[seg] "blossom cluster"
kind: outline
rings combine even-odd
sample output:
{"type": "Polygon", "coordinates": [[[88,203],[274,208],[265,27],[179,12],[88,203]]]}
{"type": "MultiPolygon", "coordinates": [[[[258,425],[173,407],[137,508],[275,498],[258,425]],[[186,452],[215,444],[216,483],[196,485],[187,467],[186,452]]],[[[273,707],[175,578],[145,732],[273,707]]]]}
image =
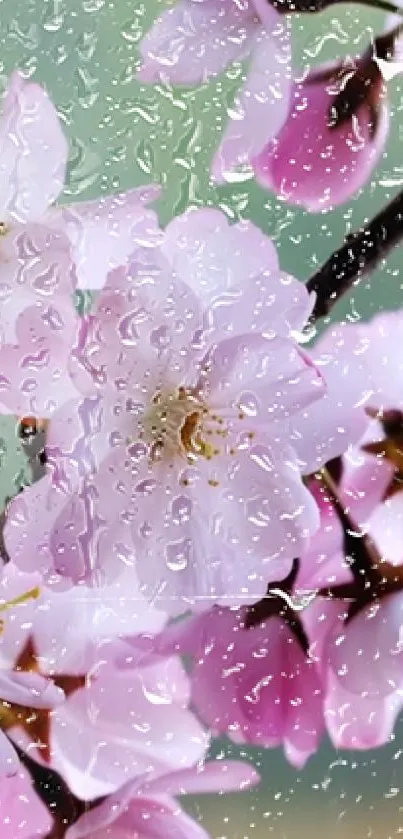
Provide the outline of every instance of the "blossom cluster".
{"type": "MultiPolygon", "coordinates": [[[[248,789],[260,780],[250,762],[207,758],[211,738],[220,734],[237,744],[283,749],[289,762],[301,769],[327,733],[337,748],[368,749],[387,742],[403,704],[402,622],[403,602],[403,362],[395,352],[403,333],[402,312],[378,314],[370,323],[330,325],[311,347],[308,339],[317,300],[315,292],[282,269],[274,243],[251,221],[231,222],[222,210],[193,206],[162,228],[153,204],[161,192],[156,184],[72,205],[58,204],[66,176],[68,147],[57,113],[45,90],[16,72],[7,84],[0,124],[0,412],[13,418],[22,437],[43,434],[44,446],[35,456],[35,480],[8,502],[3,518],[0,588],[0,825],[5,839],[95,839],[134,836],[144,839],[207,839],[206,831],[180,808],[178,795],[248,789]],[[79,313],[76,294],[91,291],[89,307],[79,313]]],[[[279,8],[263,0],[181,0],[158,19],[141,44],[143,83],[205,84],[233,61],[250,58],[249,72],[211,167],[218,182],[246,164],[261,184],[312,211],[329,209],[355,193],[368,177],[382,151],[389,123],[382,63],[392,58],[401,33],[396,21],[356,63],[314,69],[302,81],[292,72],[288,19],[279,8]]]]}

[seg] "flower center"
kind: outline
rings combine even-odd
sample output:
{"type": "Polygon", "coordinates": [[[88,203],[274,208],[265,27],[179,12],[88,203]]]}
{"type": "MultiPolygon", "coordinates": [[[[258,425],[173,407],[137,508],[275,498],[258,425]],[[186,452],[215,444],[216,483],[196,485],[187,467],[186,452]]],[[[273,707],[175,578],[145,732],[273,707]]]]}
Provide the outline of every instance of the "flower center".
{"type": "Polygon", "coordinates": [[[210,459],[219,452],[217,446],[207,438],[213,434],[212,422],[218,426],[214,433],[219,433],[222,419],[210,416],[208,409],[189,388],[180,387],[177,391],[170,393],[157,392],[153,399],[151,408],[145,420],[144,427],[145,435],[151,443],[152,461],[159,460],[163,457],[171,458],[180,455],[185,457],[189,462],[193,462],[200,456],[210,459]]]}

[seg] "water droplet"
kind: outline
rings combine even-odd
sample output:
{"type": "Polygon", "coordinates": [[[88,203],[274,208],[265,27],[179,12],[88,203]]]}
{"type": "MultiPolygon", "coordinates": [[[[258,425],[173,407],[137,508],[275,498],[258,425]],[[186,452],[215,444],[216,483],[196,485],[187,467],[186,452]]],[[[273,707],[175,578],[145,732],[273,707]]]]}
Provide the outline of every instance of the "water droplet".
{"type": "Polygon", "coordinates": [[[192,543],[190,539],[186,538],[181,540],[167,544],[165,547],[165,554],[166,564],[169,569],[173,571],[183,571],[187,569],[190,561],[192,549],[192,543]]]}

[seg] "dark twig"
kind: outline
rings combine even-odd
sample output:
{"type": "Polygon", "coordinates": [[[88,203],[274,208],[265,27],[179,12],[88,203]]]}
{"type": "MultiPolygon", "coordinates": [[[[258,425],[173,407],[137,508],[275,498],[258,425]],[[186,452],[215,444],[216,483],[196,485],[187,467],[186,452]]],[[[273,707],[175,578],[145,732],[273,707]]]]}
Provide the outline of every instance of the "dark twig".
{"type": "Polygon", "coordinates": [[[390,203],[363,228],[348,236],[341,248],[334,252],[327,262],[307,281],[307,287],[310,292],[315,292],[317,297],[311,318],[312,322],[328,314],[340,298],[367,273],[375,269],[380,262],[385,258],[391,249],[403,240],[403,192],[400,192],[390,203]]]}
{"type": "Polygon", "coordinates": [[[307,654],[309,649],[309,641],[299,615],[292,607],[287,598],[291,597],[293,590],[299,571],[299,559],[294,559],[291,571],[287,577],[281,581],[272,583],[268,585],[266,596],[256,603],[250,606],[247,611],[244,624],[246,629],[251,629],[263,623],[272,617],[281,617],[292,631],[296,639],[305,653],[307,654]]]}
{"type": "MultiPolygon", "coordinates": [[[[343,0],[274,0],[269,0],[270,4],[280,13],[284,14],[297,13],[317,13],[322,11],[329,7],[340,4],[343,0]]],[[[357,2],[361,5],[367,6],[383,11],[398,15],[402,15],[402,9],[394,3],[387,0],[345,0],[343,2],[357,2]]]]}
{"type": "Polygon", "coordinates": [[[57,772],[36,762],[17,746],[13,744],[19,756],[21,762],[27,770],[36,793],[49,811],[54,821],[51,831],[46,835],[45,839],[63,839],[68,828],[77,821],[79,817],[96,805],[99,801],[87,802],[81,801],[72,793],[63,779],[57,772]]]}

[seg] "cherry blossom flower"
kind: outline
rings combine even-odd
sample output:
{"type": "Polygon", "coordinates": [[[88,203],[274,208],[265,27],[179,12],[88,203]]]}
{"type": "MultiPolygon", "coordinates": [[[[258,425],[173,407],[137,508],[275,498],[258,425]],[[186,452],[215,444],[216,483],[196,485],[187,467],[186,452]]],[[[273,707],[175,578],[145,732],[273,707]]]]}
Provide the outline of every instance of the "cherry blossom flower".
{"type": "MultiPolygon", "coordinates": [[[[252,224],[243,223],[226,232],[227,243],[216,272],[206,271],[200,297],[183,280],[171,252],[170,265],[157,262],[155,252],[112,274],[91,315],[80,321],[68,376],[84,397],[69,402],[50,420],[47,432],[48,474],[10,504],[5,532],[6,549],[22,570],[38,570],[50,580],[56,574],[78,581],[103,583],[119,574],[125,565],[135,564],[143,594],[173,614],[197,605],[205,609],[213,601],[250,602],[264,594],[268,580],[285,577],[295,556],[302,552],[318,523],[317,506],[302,480],[298,461],[288,440],[290,416],[296,427],[299,413],[324,394],[324,381],[294,338],[312,304],[303,285],[280,273],[272,244],[252,224]],[[232,246],[231,260],[226,249],[232,246]]],[[[222,215],[204,212],[191,214],[190,229],[198,222],[221,226],[222,215]]],[[[179,262],[189,246],[185,237],[177,242],[179,262]]],[[[175,240],[172,230],[167,232],[166,260],[175,240]]],[[[208,244],[200,246],[208,261],[208,244]]]]}
{"type": "MultiPolygon", "coordinates": [[[[210,612],[186,619],[164,630],[155,641],[156,649],[166,652],[176,651],[191,657],[192,706],[215,735],[225,734],[236,743],[246,743],[270,748],[282,745],[289,761],[300,769],[317,749],[324,730],[322,688],[315,661],[307,656],[308,648],[302,624],[294,614],[286,612],[286,600],[273,594],[265,610],[272,613],[267,619],[252,626],[248,625],[248,611],[244,609],[213,608],[210,612]]],[[[127,666],[123,656],[119,664],[127,666]]]]}
{"type": "Polygon", "coordinates": [[[351,199],[367,181],[382,155],[388,134],[389,122],[389,108],[383,71],[383,66],[393,53],[394,32],[380,36],[356,62],[349,59],[331,65],[326,64],[314,69],[304,78],[294,83],[289,114],[276,139],[271,135],[265,148],[253,161],[256,178],[261,185],[274,191],[281,197],[292,204],[301,204],[312,212],[330,209],[351,199]]]}
{"type": "Polygon", "coordinates": [[[311,653],[317,662],[324,690],[324,712],[327,728],[336,747],[368,749],[385,743],[391,735],[396,718],[403,706],[403,689],[401,661],[401,613],[403,606],[402,544],[403,498],[401,492],[401,464],[403,368],[395,352],[403,322],[400,312],[378,314],[370,323],[348,328],[363,366],[367,368],[369,388],[367,406],[370,422],[362,438],[342,458],[329,464],[323,480],[315,479],[310,483],[321,513],[321,525],[308,550],[301,558],[297,589],[319,592],[320,596],[304,613],[304,625],[311,642],[311,653]]]}
{"type": "Polygon", "coordinates": [[[148,779],[191,766],[203,758],[209,738],[188,707],[190,690],[187,677],[177,656],[156,657],[144,638],[133,646],[133,670],[125,673],[114,664],[119,636],[128,634],[135,639],[138,633],[152,634],[163,626],[164,616],[143,600],[136,587],[135,576],[130,568],[115,585],[99,590],[88,590],[83,586],[63,592],[51,592],[41,589],[35,603],[23,594],[41,580],[38,574],[24,575],[9,563],[4,570],[0,585],[2,597],[17,600],[14,608],[10,605],[4,623],[0,652],[2,667],[17,668],[15,687],[6,696],[11,703],[3,718],[7,733],[19,747],[37,761],[56,770],[80,799],[91,799],[113,792],[129,779],[148,779]],[[15,705],[21,695],[27,705],[29,683],[24,694],[19,686],[24,680],[33,679],[32,669],[39,687],[45,686],[52,699],[57,686],[63,689],[66,698],[63,706],[49,713],[47,703],[39,698],[29,703],[41,709],[23,714],[15,705]]]}
{"type": "Polygon", "coordinates": [[[140,80],[153,83],[160,81],[175,85],[199,85],[220,74],[233,62],[251,58],[246,79],[229,113],[230,119],[213,163],[213,174],[218,181],[231,176],[231,170],[237,165],[247,163],[262,150],[270,136],[275,136],[287,117],[290,88],[290,45],[288,24],[266,0],[250,0],[240,3],[235,0],[179,0],[174,7],[162,13],[140,44],[142,64],[139,74],[140,80]]]}
{"type": "Polygon", "coordinates": [[[210,839],[205,830],[184,813],[172,796],[185,794],[218,793],[246,790],[257,783],[260,778],[250,765],[244,762],[236,761],[231,762],[216,760],[188,770],[169,774],[151,782],[130,783],[82,816],[67,832],[66,839],[101,839],[105,836],[111,839],[120,839],[124,836],[134,836],[138,839],[166,839],[170,836],[180,839],[210,839]]]}
{"type": "Polygon", "coordinates": [[[2,151],[0,166],[0,233],[3,251],[10,236],[14,240],[24,227],[29,237],[32,224],[46,225],[67,234],[71,242],[78,279],[78,287],[95,289],[103,285],[108,271],[124,262],[137,246],[141,247],[155,238],[157,227],[155,214],[144,209],[146,204],[158,197],[159,187],[143,187],[120,194],[62,207],[53,206],[63,190],[68,154],[68,146],[54,106],[43,89],[35,83],[25,81],[16,71],[11,77],[3,102],[3,110],[0,119],[0,140],[2,151]]]}

